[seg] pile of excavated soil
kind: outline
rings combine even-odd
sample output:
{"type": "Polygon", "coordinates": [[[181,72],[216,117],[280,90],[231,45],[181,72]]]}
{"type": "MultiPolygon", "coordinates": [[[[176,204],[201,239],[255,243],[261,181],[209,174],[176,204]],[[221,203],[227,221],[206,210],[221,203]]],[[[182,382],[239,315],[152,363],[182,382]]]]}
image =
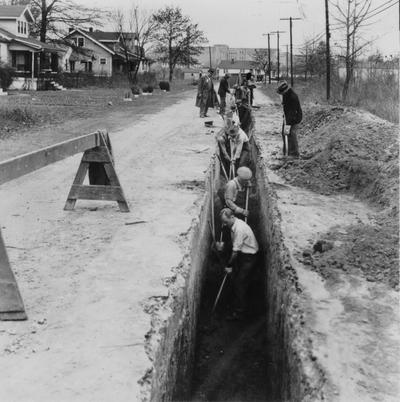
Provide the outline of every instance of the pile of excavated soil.
{"type": "Polygon", "coordinates": [[[397,207],[398,193],[398,162],[399,154],[397,141],[398,131],[398,126],[383,120],[368,113],[347,108],[320,106],[305,107],[305,117],[300,132],[299,141],[302,158],[298,160],[288,160],[279,167],[279,174],[292,184],[324,194],[328,194],[340,192],[349,192],[385,207],[397,207]]]}
{"type": "Polygon", "coordinates": [[[323,252],[305,250],[304,262],[311,266],[326,278],[335,275],[335,271],[340,270],[352,273],[358,272],[368,280],[383,282],[395,289],[399,289],[399,264],[398,183],[399,173],[398,126],[365,112],[349,108],[316,105],[304,107],[305,117],[299,135],[301,159],[275,161],[271,166],[282,177],[291,184],[324,194],[350,193],[376,207],[377,213],[370,225],[361,224],[328,232],[323,240],[335,243],[334,247],[323,252]]]}

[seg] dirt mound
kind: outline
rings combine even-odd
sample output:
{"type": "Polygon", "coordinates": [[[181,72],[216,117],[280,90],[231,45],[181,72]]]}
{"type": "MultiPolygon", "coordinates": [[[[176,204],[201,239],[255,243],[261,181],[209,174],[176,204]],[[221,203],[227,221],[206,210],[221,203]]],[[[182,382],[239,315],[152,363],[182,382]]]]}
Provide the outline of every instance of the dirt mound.
{"type": "Polygon", "coordinates": [[[300,149],[303,156],[298,160],[288,160],[280,167],[279,172],[285,179],[295,185],[308,188],[314,191],[326,194],[341,192],[350,192],[362,198],[382,206],[397,209],[398,201],[398,161],[399,153],[397,143],[398,127],[368,113],[355,110],[350,108],[332,107],[323,107],[319,106],[305,107],[305,119],[299,137],[300,149]]]}
{"type": "Polygon", "coordinates": [[[399,289],[399,253],[398,249],[399,239],[398,209],[399,197],[398,187],[399,171],[398,126],[383,120],[369,113],[351,108],[314,105],[305,107],[305,118],[300,131],[299,139],[301,158],[284,160],[274,167],[278,174],[294,185],[327,195],[337,193],[351,193],[378,208],[373,222],[369,225],[361,224],[327,232],[324,239],[336,245],[328,251],[310,253],[306,251],[303,261],[327,279],[336,275],[338,271],[361,274],[369,281],[377,281],[385,283],[395,289],[399,289]]]}

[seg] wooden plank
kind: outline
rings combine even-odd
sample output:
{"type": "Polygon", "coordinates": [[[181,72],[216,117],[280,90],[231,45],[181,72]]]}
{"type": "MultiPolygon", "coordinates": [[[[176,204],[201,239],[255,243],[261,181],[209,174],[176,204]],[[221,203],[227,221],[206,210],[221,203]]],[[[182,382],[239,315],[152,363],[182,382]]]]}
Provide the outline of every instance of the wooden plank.
{"type": "Polygon", "coordinates": [[[109,153],[106,147],[96,147],[85,151],[85,152],[82,159],[83,162],[95,162],[108,163],[112,163],[112,161],[110,158],[109,153]]]}
{"type": "MultiPolygon", "coordinates": [[[[73,182],[74,185],[82,185],[89,167],[89,163],[87,163],[81,162],[73,182]]],[[[72,189],[71,189],[67,198],[67,200],[64,207],[64,210],[73,210],[75,206],[76,202],[76,198],[72,197],[71,194],[72,189]]]]}
{"type": "Polygon", "coordinates": [[[0,230],[0,320],[26,320],[27,318],[22,298],[20,294],[16,280],[10,265],[0,230]]]}
{"type": "Polygon", "coordinates": [[[96,132],[78,137],[29,153],[1,162],[0,163],[0,184],[1,184],[41,168],[45,166],[86,150],[95,147],[99,145],[99,132],[96,132]]]}
{"type": "Polygon", "coordinates": [[[120,187],[113,186],[91,185],[86,186],[78,185],[72,185],[70,193],[68,197],[70,199],[100,200],[105,201],[125,201],[120,187]]]}

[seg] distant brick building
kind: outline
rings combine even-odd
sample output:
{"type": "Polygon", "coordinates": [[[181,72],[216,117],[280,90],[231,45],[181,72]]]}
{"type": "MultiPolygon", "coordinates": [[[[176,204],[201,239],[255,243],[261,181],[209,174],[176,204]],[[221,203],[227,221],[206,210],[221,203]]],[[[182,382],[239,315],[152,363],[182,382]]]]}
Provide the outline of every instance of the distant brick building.
{"type": "MultiPolygon", "coordinates": [[[[231,48],[227,45],[221,44],[217,44],[210,47],[204,47],[201,54],[198,57],[199,63],[200,65],[210,67],[210,57],[211,59],[211,68],[217,68],[221,61],[225,60],[246,61],[252,61],[254,58],[255,50],[261,48],[231,48]]],[[[275,54],[275,50],[271,49],[271,56],[275,54]]]]}

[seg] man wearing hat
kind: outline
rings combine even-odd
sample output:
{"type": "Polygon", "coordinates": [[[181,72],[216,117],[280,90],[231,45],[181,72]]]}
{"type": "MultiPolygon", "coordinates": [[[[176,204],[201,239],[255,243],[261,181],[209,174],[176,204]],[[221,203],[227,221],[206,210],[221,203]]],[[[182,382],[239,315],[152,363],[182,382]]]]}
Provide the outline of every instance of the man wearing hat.
{"type": "Polygon", "coordinates": [[[246,208],[246,201],[245,199],[246,187],[249,183],[252,177],[252,171],[247,167],[242,166],[237,171],[237,177],[229,181],[226,185],[224,195],[225,204],[228,208],[232,210],[235,216],[242,217],[248,217],[250,212],[246,208]]]}
{"type": "Polygon", "coordinates": [[[236,124],[235,124],[232,119],[226,119],[224,128],[217,134],[217,141],[220,149],[221,159],[225,162],[224,164],[227,171],[229,171],[230,164],[233,163],[236,171],[241,166],[250,166],[250,152],[249,139],[245,132],[236,124]]]}
{"type": "MultiPolygon", "coordinates": [[[[282,101],[284,113],[284,117],[286,124],[290,126],[290,129],[288,137],[288,155],[291,156],[298,157],[299,155],[297,135],[298,127],[299,124],[302,120],[302,110],[300,104],[299,98],[292,88],[289,87],[286,81],[282,81],[278,86],[277,93],[282,96],[282,101]]],[[[285,143],[285,138],[283,137],[284,145],[285,143]]],[[[281,135],[284,135],[283,131],[281,135]]],[[[285,144],[284,147],[285,150],[285,144]]]]}
{"type": "Polygon", "coordinates": [[[230,76],[227,72],[221,79],[219,84],[218,93],[219,97],[220,95],[220,114],[223,115],[225,114],[226,102],[226,97],[230,92],[228,78],[229,80],[230,76]]]}
{"type": "Polygon", "coordinates": [[[214,69],[209,68],[207,75],[203,75],[199,80],[198,87],[198,91],[196,99],[196,106],[200,108],[200,117],[202,118],[207,117],[207,112],[209,107],[214,107],[214,94],[215,94],[213,82],[212,77],[214,73],[214,69]]]}

